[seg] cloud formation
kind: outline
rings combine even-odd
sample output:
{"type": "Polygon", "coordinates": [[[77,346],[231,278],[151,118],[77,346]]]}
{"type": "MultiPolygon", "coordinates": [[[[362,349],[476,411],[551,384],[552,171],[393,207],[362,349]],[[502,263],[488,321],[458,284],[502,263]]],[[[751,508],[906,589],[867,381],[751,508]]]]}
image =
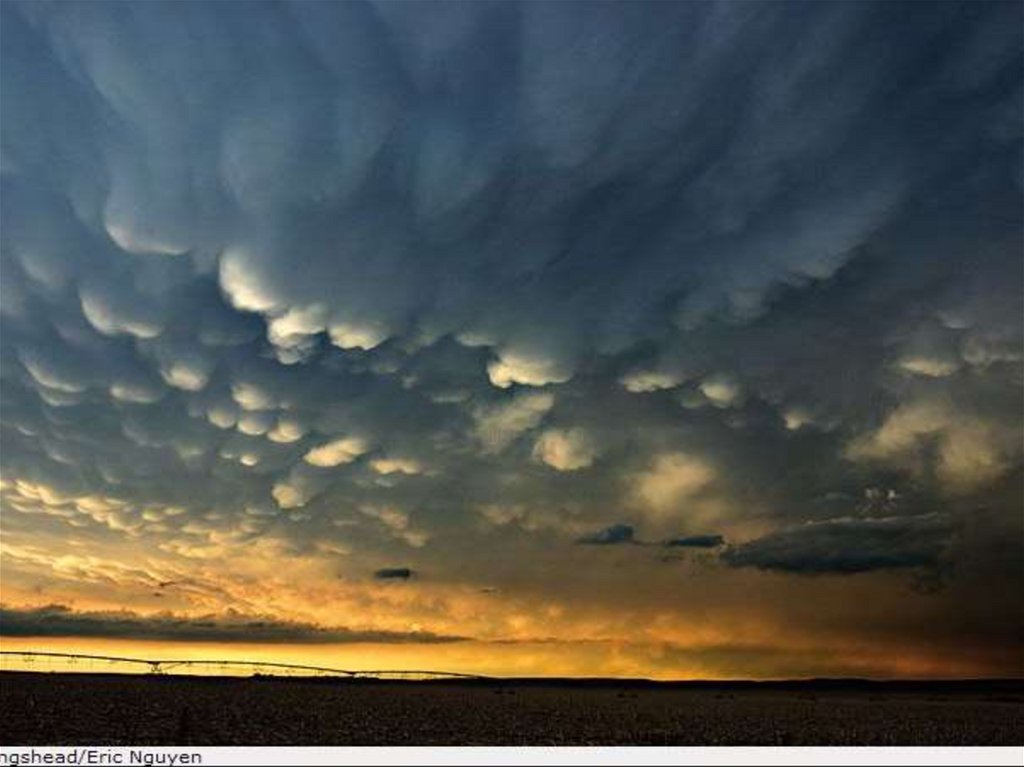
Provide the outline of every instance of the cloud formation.
{"type": "Polygon", "coordinates": [[[428,632],[398,632],[364,631],[324,627],[306,623],[286,621],[262,616],[236,614],[183,617],[166,613],[144,616],[127,611],[115,612],[80,612],[64,605],[49,605],[33,609],[0,608],[0,635],[10,637],[75,637],[239,643],[295,644],[373,643],[434,643],[460,641],[462,637],[434,635],[428,632]]]}
{"type": "Polygon", "coordinates": [[[385,568],[377,570],[374,574],[374,577],[379,580],[408,580],[413,576],[413,572],[410,568],[385,568]]]}
{"type": "MultiPolygon", "coordinates": [[[[332,604],[342,586],[368,590],[345,603],[395,631],[439,590],[498,588],[483,607],[461,595],[443,603],[464,620],[482,610],[478,631],[513,635],[529,618],[519,602],[615,633],[624,600],[617,584],[643,584],[635,609],[682,616],[680,604],[743,605],[769,569],[794,591],[757,607],[774,627],[815,620],[799,611],[803,596],[834,572],[846,590],[885,575],[986,559],[1020,514],[1022,468],[1024,125],[1021,116],[1024,11],[1015,3],[421,3],[147,4],[5,2],[1,8],[0,423],[5,585],[27,607],[46,599],[153,611],[148,575],[203,570],[206,587],[166,596],[182,614],[261,613],[283,603],[254,583],[317,605],[332,604]],[[626,518],[652,543],[722,551],[720,562],[686,582],[639,557],[616,567],[581,567],[574,558],[594,555],[572,541],[637,544],[626,518]],[[432,576],[389,590],[366,576],[396,561],[432,576]],[[978,526],[968,547],[959,537],[961,519],[978,526]]],[[[900,600],[889,592],[851,600],[833,625],[918,636],[900,620],[925,607],[900,600]]],[[[986,637],[995,618],[968,611],[966,598],[920,618],[986,637]]],[[[964,581],[975,596],[1024,589],[1009,569],[964,581]]],[[[649,625],[639,613],[620,618],[630,627],[649,625]]]]}
{"type": "Polygon", "coordinates": [[[585,431],[579,428],[566,430],[548,430],[540,436],[534,446],[533,454],[536,459],[559,471],[574,471],[590,467],[597,455],[597,449],[585,431]]]}
{"type": "Polygon", "coordinates": [[[701,549],[721,547],[725,542],[723,536],[719,535],[707,534],[709,535],[695,535],[669,539],[663,542],[664,546],[672,548],[697,548],[701,549]]]}
{"type": "Polygon", "coordinates": [[[635,536],[635,532],[632,526],[624,524],[616,524],[609,527],[583,536],[578,539],[575,543],[589,545],[608,545],[631,544],[637,543],[635,536]]]}
{"type": "Polygon", "coordinates": [[[913,568],[936,568],[945,560],[951,547],[954,528],[949,518],[936,513],[915,516],[864,518],[848,517],[809,522],[796,526],[785,528],[761,538],[731,547],[721,554],[723,561],[734,567],[755,567],[760,569],[812,574],[831,573],[849,574],[884,569],[913,568]]]}

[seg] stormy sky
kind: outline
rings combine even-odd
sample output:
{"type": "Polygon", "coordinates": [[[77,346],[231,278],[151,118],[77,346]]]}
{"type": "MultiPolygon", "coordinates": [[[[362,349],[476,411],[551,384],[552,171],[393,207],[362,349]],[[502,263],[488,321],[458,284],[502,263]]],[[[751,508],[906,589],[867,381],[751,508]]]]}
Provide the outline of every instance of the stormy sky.
{"type": "Polygon", "coordinates": [[[976,676],[1024,674],[1022,431],[1024,272],[1024,6],[1015,2],[734,2],[2,3],[0,288],[2,633],[6,646],[49,648],[177,641],[209,652],[250,642],[342,662],[354,656],[470,672],[657,676],[976,676]]]}

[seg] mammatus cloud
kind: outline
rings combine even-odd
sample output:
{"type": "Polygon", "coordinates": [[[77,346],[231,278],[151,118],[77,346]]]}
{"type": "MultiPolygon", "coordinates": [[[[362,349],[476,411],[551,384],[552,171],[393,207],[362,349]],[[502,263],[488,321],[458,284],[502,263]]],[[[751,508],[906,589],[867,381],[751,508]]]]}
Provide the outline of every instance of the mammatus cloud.
{"type": "Polygon", "coordinates": [[[571,373],[569,366],[544,357],[536,358],[514,351],[498,352],[498,359],[488,364],[487,370],[491,383],[500,388],[508,388],[515,384],[534,386],[563,383],[570,379],[571,373]]]}
{"type": "Polygon", "coordinates": [[[956,411],[948,402],[922,402],[909,402],[899,407],[873,432],[859,437],[848,446],[846,455],[856,461],[872,461],[904,467],[919,476],[934,475],[946,488],[955,492],[969,490],[986,485],[1005,473],[1019,447],[1015,442],[1017,431],[985,416],[956,411]]]}
{"type": "Polygon", "coordinates": [[[717,375],[708,378],[701,383],[699,387],[700,392],[716,407],[725,408],[736,404],[742,399],[742,391],[736,383],[726,376],[717,375]]]}
{"type": "MultiPolygon", "coordinates": [[[[69,145],[65,165],[44,168],[22,124],[12,123],[13,157],[44,176],[78,181],[92,161],[106,165],[108,190],[83,182],[76,204],[95,208],[111,245],[135,258],[195,259],[204,248],[218,253],[216,279],[232,307],[260,316],[277,359],[297,364],[324,343],[345,351],[372,351],[402,335],[453,336],[490,351],[485,374],[497,388],[569,382],[589,354],[619,351],[723,318],[750,322],[767,311],[775,290],[831,278],[881,232],[952,159],[907,142],[915,121],[882,113],[886,78],[914,82],[913,39],[851,65],[850,55],[882,20],[845,9],[812,12],[788,6],[756,13],[758,20],[717,8],[609,11],[595,5],[540,11],[514,5],[463,12],[468,22],[431,56],[389,58],[388,48],[367,42],[395,34],[398,46],[416,47],[403,31],[407,15],[369,8],[315,9],[295,5],[277,20],[278,61],[263,62],[266,89],[238,91],[254,21],[231,25],[235,13],[219,9],[198,13],[195,24],[233,29],[238,52],[169,24],[149,26],[164,10],[127,22],[114,20],[104,8],[73,13],[12,10],[12,24],[27,25],[60,55],[46,94],[11,93],[39,113],[58,95],[88,104],[81,134],[53,136],[69,145]],[[193,93],[192,109],[178,110],[174,98],[151,96],[154,71],[125,72],[135,50],[104,51],[95,41],[121,24],[162,56],[161,78],[193,93]],[[801,61],[756,45],[758,30],[783,29],[814,42],[801,61]],[[746,111],[706,97],[757,72],[762,86],[745,92],[746,111]],[[435,91],[427,73],[450,65],[473,71],[448,98],[435,91]],[[504,58],[502,46],[480,49],[473,39],[519,29],[519,66],[504,58]],[[97,121],[105,106],[136,130],[137,141],[114,141],[97,121]],[[188,54],[214,56],[219,76],[197,82],[188,54]],[[600,57],[566,41],[583,29],[606,41],[600,57]],[[650,57],[630,65],[631,34],[650,42],[650,57]],[[866,116],[857,140],[841,141],[843,126],[857,114],[866,116]],[[629,205],[601,196],[602,183],[628,189],[629,205]],[[73,77],[89,82],[105,102],[92,105],[73,77]],[[585,268],[587,288],[573,294],[571,274],[585,268]],[[358,29],[365,45],[330,45],[358,29]],[[97,160],[83,153],[90,139],[104,149],[97,160]],[[672,139],[681,134],[693,137],[687,148],[672,139]],[[733,126],[714,136],[706,125],[733,126]],[[77,35],[60,35],[77,20],[77,35]]],[[[111,279],[82,294],[103,333],[166,334],[164,321],[141,318],[111,279]]],[[[907,93],[922,114],[937,115],[945,105],[938,93],[965,88],[951,72],[965,65],[954,57],[933,88],[907,93]]],[[[709,369],[699,388],[716,407],[731,407],[743,394],[741,383],[728,371],[709,369]]],[[[676,381],[670,373],[624,378],[633,392],[662,388],[676,381]]],[[[202,376],[169,366],[169,379],[196,391],[202,376]]],[[[992,90],[992,111],[999,107],[997,67],[971,87],[992,90]]],[[[950,140],[963,147],[977,139],[967,127],[948,125],[950,140]]]]}
{"type": "Polygon", "coordinates": [[[525,432],[537,426],[554,404],[554,395],[547,393],[522,393],[509,400],[478,408],[473,414],[476,422],[475,434],[487,452],[499,452],[525,432]]]}
{"type": "Polygon", "coordinates": [[[350,463],[368,450],[364,441],[357,437],[345,437],[324,444],[308,451],[304,457],[305,461],[314,466],[328,468],[350,463]]]}
{"type": "Polygon", "coordinates": [[[655,371],[633,371],[621,378],[620,382],[627,391],[634,394],[651,392],[674,388],[684,382],[684,377],[665,372],[655,371]]]}
{"type": "Polygon", "coordinates": [[[637,500],[652,517],[679,517],[682,513],[682,506],[691,498],[707,487],[714,477],[714,472],[702,458],[677,452],[663,454],[656,457],[650,467],[638,473],[633,480],[634,495],[637,500]]]}
{"type": "Polygon", "coordinates": [[[382,525],[393,537],[404,542],[411,547],[418,548],[425,546],[430,539],[430,534],[412,527],[409,512],[393,506],[381,506],[369,505],[359,508],[360,512],[368,517],[379,521],[382,525]]]}
{"type": "Polygon", "coordinates": [[[267,434],[267,438],[272,441],[278,443],[290,443],[295,442],[302,438],[306,432],[302,424],[297,421],[287,418],[279,418],[275,425],[267,434]]]}
{"type": "Polygon", "coordinates": [[[559,471],[574,471],[589,467],[597,456],[598,451],[592,440],[584,430],[576,428],[567,430],[549,430],[541,434],[534,446],[533,454],[536,459],[559,471]]]}
{"type": "MultiPolygon", "coordinates": [[[[1024,13],[1018,3],[437,3],[135,4],[6,2],[1,9],[0,430],[4,550],[35,553],[3,558],[5,592],[131,601],[142,576],[120,581],[102,573],[195,570],[232,593],[302,587],[325,603],[340,583],[355,583],[393,627],[417,610],[410,588],[386,589],[366,578],[383,561],[432,574],[423,590],[499,588],[484,610],[489,631],[512,634],[530,617],[515,601],[592,625],[644,624],[621,610],[627,582],[637,608],[691,620],[682,606],[701,602],[763,610],[764,632],[816,618],[800,612],[829,573],[876,572],[874,577],[833,579],[852,591],[899,571],[985,560],[1021,509],[1022,423],[1022,78],[1024,13]],[[717,550],[711,530],[722,536],[723,564],[687,581],[643,562],[577,568],[574,539],[717,550]],[[974,519],[978,553],[942,549],[944,523],[974,519]],[[780,582],[791,592],[749,606],[755,586],[780,582]]],[[[967,607],[1021,588],[1019,576],[957,567],[964,598],[929,608],[879,592],[830,616],[830,630],[908,636],[940,624],[992,637],[1000,611],[967,607]]],[[[236,601],[213,589],[180,608],[218,614],[236,601]]]]}
{"type": "Polygon", "coordinates": [[[423,473],[424,469],[423,465],[417,460],[412,458],[390,457],[372,460],[370,466],[379,474],[396,474],[415,475],[423,473]]]}

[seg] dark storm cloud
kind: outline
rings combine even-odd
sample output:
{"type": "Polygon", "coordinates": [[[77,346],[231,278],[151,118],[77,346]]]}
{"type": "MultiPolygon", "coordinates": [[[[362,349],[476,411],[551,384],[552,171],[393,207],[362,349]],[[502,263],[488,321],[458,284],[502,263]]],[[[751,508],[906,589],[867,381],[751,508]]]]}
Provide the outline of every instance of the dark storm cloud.
{"type": "MultiPolygon", "coordinates": [[[[632,525],[616,524],[604,529],[582,536],[576,540],[576,544],[593,545],[606,545],[633,544],[643,546],[652,546],[657,544],[645,542],[637,538],[635,529],[632,525]]],[[[672,548],[695,548],[702,549],[719,547],[725,543],[722,535],[694,535],[665,540],[659,545],[672,548]]]]}
{"type": "MultiPolygon", "coordinates": [[[[915,506],[893,502],[892,523],[826,521],[793,528],[793,521],[837,515],[813,500],[834,492],[859,499],[868,487],[913,488],[937,501],[980,492],[1021,464],[1021,6],[1017,3],[6,3],[2,6],[2,280],[0,302],[3,470],[14,511],[150,541],[180,552],[268,537],[306,555],[327,544],[390,562],[417,551],[439,563],[471,558],[488,565],[506,549],[464,546],[483,515],[490,530],[561,531],[573,537],[606,524],[628,502],[663,526],[657,536],[692,530],[680,492],[707,496],[781,530],[728,551],[730,564],[802,571],[854,571],[929,559],[934,545],[892,540],[900,526],[925,526],[915,506]],[[655,469],[690,475],[694,488],[655,469]],[[833,556],[813,545],[817,538],[835,543],[833,556]]],[[[591,543],[636,543],[622,524],[594,534],[591,543]]]]}
{"type": "Polygon", "coordinates": [[[838,573],[850,574],[875,570],[912,568],[930,569],[938,567],[946,560],[953,542],[954,528],[950,519],[943,515],[934,513],[915,516],[874,518],[843,518],[811,522],[783,529],[758,539],[726,549],[720,558],[731,566],[809,574],[838,573]]]}
{"type": "Polygon", "coordinates": [[[442,636],[426,632],[359,631],[324,627],[306,623],[285,621],[233,612],[197,617],[185,617],[166,614],[143,616],[128,611],[110,612],[79,612],[63,605],[50,605],[45,607],[26,609],[0,607],[0,636],[17,637],[63,637],[72,636],[151,640],[255,643],[318,644],[358,642],[403,643],[438,643],[460,641],[462,637],[442,636]]]}
{"type": "Polygon", "coordinates": [[[638,543],[635,538],[635,532],[633,526],[622,524],[616,524],[599,531],[585,535],[577,539],[576,544],[593,545],[607,545],[630,544],[638,543]]]}
{"type": "Polygon", "coordinates": [[[713,548],[718,547],[724,544],[724,537],[720,535],[697,535],[671,539],[664,541],[662,545],[666,547],[701,548],[713,548]]]}
{"type": "Polygon", "coordinates": [[[381,580],[408,580],[414,575],[414,571],[406,567],[399,568],[385,568],[375,571],[374,578],[381,580]]]}

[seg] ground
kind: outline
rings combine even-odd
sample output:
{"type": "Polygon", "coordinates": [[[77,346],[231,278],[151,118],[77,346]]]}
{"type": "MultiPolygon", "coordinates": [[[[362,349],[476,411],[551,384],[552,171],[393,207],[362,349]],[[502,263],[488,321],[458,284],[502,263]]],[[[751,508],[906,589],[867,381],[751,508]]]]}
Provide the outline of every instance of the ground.
{"type": "Polygon", "coordinates": [[[772,685],[666,685],[618,682],[357,682],[333,680],[70,674],[32,674],[0,673],[0,742],[7,745],[769,745],[1018,745],[1024,741],[1024,683],[867,684],[855,682],[772,685]]]}

